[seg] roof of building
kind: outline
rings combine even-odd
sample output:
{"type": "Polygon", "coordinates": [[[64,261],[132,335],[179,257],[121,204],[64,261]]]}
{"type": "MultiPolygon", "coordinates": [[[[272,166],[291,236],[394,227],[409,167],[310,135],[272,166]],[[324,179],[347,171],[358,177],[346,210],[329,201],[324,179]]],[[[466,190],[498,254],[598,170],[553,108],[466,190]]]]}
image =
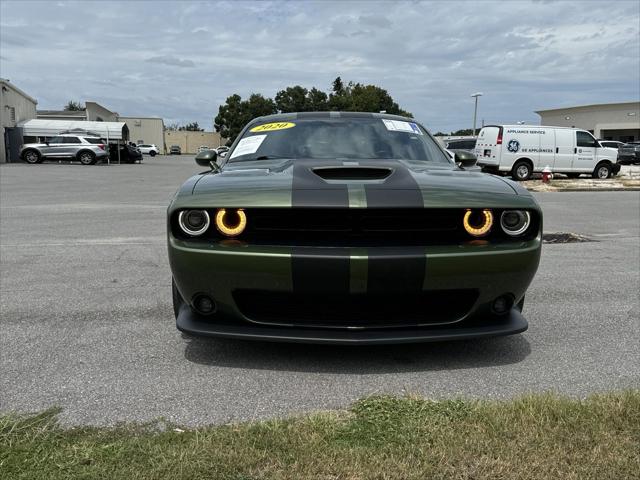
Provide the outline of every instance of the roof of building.
{"type": "Polygon", "coordinates": [[[640,106],[640,102],[636,101],[632,101],[628,102],[622,102],[608,103],[592,104],[575,106],[559,107],[557,108],[538,110],[534,112],[539,114],[542,113],[557,111],[563,111],[575,109],[580,109],[598,107],[607,107],[614,106],[625,105],[629,106],[636,105],[640,106]]]}
{"type": "Polygon", "coordinates": [[[55,116],[78,117],[82,117],[80,118],[86,117],[86,110],[73,111],[75,110],[37,110],[37,116],[55,116]]]}
{"type": "Polygon", "coordinates": [[[37,104],[37,100],[27,94],[19,88],[12,83],[11,83],[9,79],[0,78],[0,85],[5,86],[12,89],[22,96],[35,104],[37,104]]]}

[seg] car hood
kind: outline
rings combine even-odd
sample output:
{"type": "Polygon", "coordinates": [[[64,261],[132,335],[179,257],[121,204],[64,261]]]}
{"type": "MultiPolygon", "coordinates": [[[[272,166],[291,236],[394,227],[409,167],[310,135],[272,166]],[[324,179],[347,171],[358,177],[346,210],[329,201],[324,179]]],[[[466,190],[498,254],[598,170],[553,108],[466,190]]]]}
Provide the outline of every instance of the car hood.
{"type": "Polygon", "coordinates": [[[513,182],[475,170],[462,170],[451,164],[432,164],[422,161],[392,160],[374,160],[344,161],[336,160],[284,159],[227,163],[219,173],[208,172],[188,182],[190,193],[181,203],[204,206],[247,207],[276,206],[398,208],[475,206],[498,207],[510,202],[514,207],[528,205],[533,201],[528,191],[513,182]]]}

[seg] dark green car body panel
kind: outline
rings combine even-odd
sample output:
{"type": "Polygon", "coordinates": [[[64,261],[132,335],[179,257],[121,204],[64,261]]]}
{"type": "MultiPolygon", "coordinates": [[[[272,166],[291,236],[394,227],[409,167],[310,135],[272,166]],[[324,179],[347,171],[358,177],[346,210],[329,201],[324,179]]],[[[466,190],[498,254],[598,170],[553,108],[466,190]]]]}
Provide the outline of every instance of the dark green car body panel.
{"type": "MultiPolygon", "coordinates": [[[[328,182],[307,173],[313,168],[329,166],[339,168],[349,162],[281,159],[237,162],[220,160],[220,171],[206,171],[187,180],[176,194],[168,209],[168,246],[170,263],[180,302],[176,307],[177,327],[190,334],[269,340],[344,343],[350,344],[425,341],[510,334],[524,331],[528,325],[515,306],[505,317],[497,318],[490,313],[491,301],[506,293],[513,296],[515,303],[521,301],[536,272],[541,254],[542,212],[531,194],[515,182],[476,171],[465,171],[452,164],[428,164],[419,160],[359,161],[356,168],[385,167],[394,173],[378,183],[355,180],[328,182]],[[377,244],[318,244],[301,248],[294,243],[256,244],[242,240],[204,242],[181,238],[172,233],[171,219],[181,210],[230,208],[257,209],[371,209],[373,204],[376,208],[401,209],[418,212],[423,209],[520,209],[534,213],[539,220],[537,234],[521,241],[495,242],[463,242],[406,247],[377,244]],[[467,313],[445,324],[404,325],[402,318],[392,318],[384,325],[368,325],[365,318],[357,318],[351,324],[334,327],[303,324],[289,320],[264,324],[248,316],[238,307],[234,291],[249,290],[287,293],[296,291],[301,265],[313,271],[307,274],[339,282],[348,294],[357,296],[369,293],[382,296],[392,303],[404,294],[403,287],[411,276],[414,288],[426,292],[467,289],[477,291],[477,298],[467,313]],[[202,293],[211,296],[217,304],[216,313],[209,317],[199,316],[189,307],[193,297],[202,293]],[[372,277],[372,268],[379,268],[382,263],[389,273],[389,289],[369,292],[374,279],[379,290],[381,281],[372,277]],[[395,267],[413,263],[423,272],[414,273],[395,267]],[[344,279],[337,278],[335,272],[324,272],[339,264],[344,279]]],[[[297,113],[256,119],[244,129],[271,121],[290,121],[297,118],[297,113]]],[[[317,282],[316,294],[333,293],[333,281],[317,282]]],[[[408,119],[382,114],[366,114],[377,118],[408,119]]]]}

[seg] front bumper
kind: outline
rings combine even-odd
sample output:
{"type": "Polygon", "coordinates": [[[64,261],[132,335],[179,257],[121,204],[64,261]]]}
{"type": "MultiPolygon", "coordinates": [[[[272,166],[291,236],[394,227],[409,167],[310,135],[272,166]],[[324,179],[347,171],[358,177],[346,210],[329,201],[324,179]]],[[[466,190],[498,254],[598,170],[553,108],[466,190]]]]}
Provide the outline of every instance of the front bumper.
{"type": "MultiPolygon", "coordinates": [[[[249,245],[238,242],[196,244],[177,239],[169,235],[169,257],[175,284],[184,302],[177,313],[177,328],[187,334],[279,341],[356,344],[421,342],[514,334],[526,330],[527,322],[516,308],[499,317],[491,312],[491,304],[499,296],[508,295],[517,303],[522,299],[538,267],[541,249],[541,235],[532,240],[498,245],[471,243],[460,245],[423,247],[420,251],[397,252],[387,256],[380,256],[382,248],[348,248],[345,289],[340,295],[348,299],[370,294],[382,298],[390,305],[394,305],[383,325],[371,322],[371,313],[351,308],[339,323],[319,324],[309,320],[309,310],[325,310],[315,302],[296,311],[286,300],[303,282],[295,282],[301,265],[313,276],[319,277],[321,281],[305,285],[321,301],[336,298],[336,283],[322,279],[326,269],[332,269],[332,251],[322,247],[307,249],[302,255],[288,247],[249,245]],[[439,305],[440,314],[430,312],[429,303],[424,310],[425,322],[406,322],[404,284],[414,261],[424,270],[418,289],[423,293],[437,296],[451,291],[474,292],[473,298],[462,308],[453,300],[450,307],[439,305]],[[270,316],[257,317],[261,304],[256,300],[250,309],[238,302],[237,292],[248,291],[272,292],[273,297],[283,298],[283,320],[278,322],[279,302],[275,303],[276,321],[272,301],[270,316]],[[217,307],[216,314],[205,316],[195,313],[190,304],[199,294],[206,294],[215,300],[217,307]],[[383,287],[373,292],[372,263],[382,258],[389,273],[383,287]],[[445,310],[455,312],[448,316],[445,310]]],[[[415,309],[411,313],[415,321],[415,309]]]]}
{"type": "Polygon", "coordinates": [[[528,323],[517,308],[512,308],[509,314],[498,320],[494,319],[482,324],[470,326],[452,326],[426,329],[422,328],[353,330],[345,329],[315,329],[295,327],[275,327],[271,326],[216,323],[209,322],[198,315],[187,305],[183,303],[176,320],[176,325],[179,330],[189,335],[228,338],[234,339],[282,342],[326,344],[363,345],[409,343],[461,340],[510,335],[527,331],[528,323]]]}

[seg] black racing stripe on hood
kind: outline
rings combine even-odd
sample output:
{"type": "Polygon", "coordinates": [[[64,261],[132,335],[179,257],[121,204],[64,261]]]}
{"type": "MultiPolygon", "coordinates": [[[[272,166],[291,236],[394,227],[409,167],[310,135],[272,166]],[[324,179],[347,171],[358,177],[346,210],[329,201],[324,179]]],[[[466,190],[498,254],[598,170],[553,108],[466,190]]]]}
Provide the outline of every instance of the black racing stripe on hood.
{"type": "Polygon", "coordinates": [[[392,168],[393,172],[382,183],[370,184],[365,185],[367,207],[372,208],[391,208],[395,207],[410,208],[423,208],[424,204],[422,192],[418,184],[407,167],[402,162],[393,160],[387,160],[383,161],[376,161],[375,166],[392,168]]]}
{"type": "MultiPolygon", "coordinates": [[[[293,291],[300,293],[349,293],[350,285],[350,260],[348,248],[339,248],[293,247],[292,252],[292,277],[293,291]]],[[[313,309],[313,304],[308,306],[313,309]]]]}
{"type": "Polygon", "coordinates": [[[424,284],[426,269],[426,255],[423,247],[404,247],[400,248],[394,247],[379,247],[369,250],[367,281],[367,289],[369,293],[398,293],[403,292],[414,293],[421,292],[424,284]]]}
{"type": "MultiPolygon", "coordinates": [[[[294,292],[315,292],[348,293],[350,289],[350,252],[348,248],[329,248],[293,247],[291,257],[292,283],[294,292]]],[[[349,208],[348,185],[329,184],[312,171],[312,167],[327,166],[340,166],[342,162],[335,160],[302,160],[294,161],[292,189],[292,208],[307,207],[349,208]]]]}
{"type": "Polygon", "coordinates": [[[317,207],[340,208],[349,208],[349,203],[348,188],[347,184],[329,184],[313,172],[312,168],[316,167],[337,166],[343,165],[342,161],[332,160],[305,160],[303,159],[294,161],[293,171],[292,192],[292,207],[317,207]]]}

